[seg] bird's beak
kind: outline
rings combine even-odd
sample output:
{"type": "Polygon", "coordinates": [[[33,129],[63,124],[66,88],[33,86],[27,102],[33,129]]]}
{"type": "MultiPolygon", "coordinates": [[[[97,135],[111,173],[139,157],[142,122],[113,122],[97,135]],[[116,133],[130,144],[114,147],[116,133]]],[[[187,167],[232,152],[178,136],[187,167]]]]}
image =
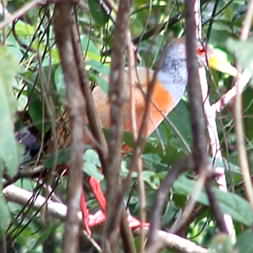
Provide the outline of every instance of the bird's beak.
{"type": "Polygon", "coordinates": [[[218,50],[211,48],[210,51],[212,52],[208,53],[209,49],[207,51],[208,58],[207,56],[208,64],[208,66],[216,70],[232,76],[237,76],[238,72],[236,68],[233,66],[232,66],[223,53],[218,50]]]}

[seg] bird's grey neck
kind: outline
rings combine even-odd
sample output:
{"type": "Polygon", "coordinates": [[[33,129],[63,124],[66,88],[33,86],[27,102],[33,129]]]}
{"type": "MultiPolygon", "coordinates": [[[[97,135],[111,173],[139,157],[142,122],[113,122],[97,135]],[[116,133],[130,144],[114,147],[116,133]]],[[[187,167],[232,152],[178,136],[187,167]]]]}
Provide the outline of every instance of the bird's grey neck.
{"type": "Polygon", "coordinates": [[[174,55],[172,56],[167,55],[165,59],[158,72],[158,78],[160,82],[164,84],[166,88],[171,94],[174,99],[174,103],[177,104],[184,94],[187,83],[187,76],[186,59],[179,56],[175,57],[174,55]]]}

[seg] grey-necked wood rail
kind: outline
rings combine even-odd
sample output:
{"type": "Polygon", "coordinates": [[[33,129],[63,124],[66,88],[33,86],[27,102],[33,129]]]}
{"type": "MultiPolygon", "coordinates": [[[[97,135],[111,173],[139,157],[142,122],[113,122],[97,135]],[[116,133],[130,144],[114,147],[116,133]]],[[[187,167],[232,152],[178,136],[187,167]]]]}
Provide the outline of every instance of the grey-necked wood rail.
{"type": "MultiPolygon", "coordinates": [[[[186,54],[185,49],[185,43],[184,39],[176,39],[171,42],[164,51],[163,59],[156,75],[153,92],[150,103],[150,109],[147,121],[147,125],[145,130],[144,137],[148,137],[159,125],[163,121],[165,114],[166,116],[170,113],[180,100],[184,94],[187,83],[186,54]]],[[[153,80],[154,71],[143,67],[137,67],[135,72],[134,83],[131,85],[134,85],[134,98],[136,109],[136,121],[137,128],[140,126],[145,106],[145,95],[148,86],[153,80]]],[[[98,181],[91,177],[89,181],[93,192],[100,206],[103,211],[98,213],[97,218],[93,218],[89,217],[84,195],[81,196],[81,208],[86,229],[97,224],[102,222],[106,217],[103,213],[106,208],[106,202],[98,181]]],[[[202,63],[208,61],[208,65],[213,68],[232,75],[236,75],[236,69],[217,55],[214,50],[208,47],[204,48],[199,44],[196,53],[202,63]]],[[[110,119],[109,115],[110,111],[107,94],[98,86],[94,88],[92,93],[94,98],[96,109],[100,118],[104,128],[110,128],[110,119]]],[[[129,116],[130,104],[129,100],[125,103],[123,112],[124,116],[124,131],[131,131],[131,121],[129,116]]],[[[136,219],[132,218],[129,222],[129,227],[135,227],[141,224],[136,219]]],[[[128,80],[128,72],[126,71],[125,76],[127,82],[128,80]]]]}

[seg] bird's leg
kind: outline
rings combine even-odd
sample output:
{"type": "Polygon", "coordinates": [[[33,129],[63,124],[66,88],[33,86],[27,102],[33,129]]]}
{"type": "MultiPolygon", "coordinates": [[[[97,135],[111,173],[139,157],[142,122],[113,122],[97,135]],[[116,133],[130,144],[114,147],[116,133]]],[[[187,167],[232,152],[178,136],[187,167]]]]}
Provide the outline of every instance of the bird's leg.
{"type": "Polygon", "coordinates": [[[89,178],[88,182],[96,199],[97,199],[99,205],[102,211],[105,212],[106,208],[106,200],[99,181],[93,177],[89,177],[89,178]]]}
{"type": "Polygon", "coordinates": [[[100,183],[95,178],[91,177],[90,176],[89,181],[88,181],[91,187],[93,193],[98,202],[101,209],[93,215],[91,214],[90,213],[88,208],[86,199],[85,194],[82,189],[80,200],[80,208],[82,215],[82,221],[84,229],[87,231],[88,235],[91,235],[91,230],[90,228],[100,224],[104,222],[106,218],[105,214],[106,202],[104,195],[101,189],[100,183]]]}
{"type": "MultiPolygon", "coordinates": [[[[89,178],[89,183],[91,187],[93,193],[98,202],[101,209],[92,217],[91,215],[89,225],[91,227],[95,226],[104,222],[106,218],[105,212],[106,210],[106,200],[99,181],[92,177],[89,178]]],[[[146,227],[150,225],[147,223],[142,224],[138,219],[134,217],[130,214],[128,214],[128,223],[130,228],[132,229],[136,229],[142,227],[146,227]]]]}
{"type": "Polygon", "coordinates": [[[82,189],[80,197],[80,209],[82,213],[82,221],[84,229],[87,231],[88,235],[91,235],[91,232],[89,224],[89,210],[87,206],[87,203],[83,189],[82,189]]]}

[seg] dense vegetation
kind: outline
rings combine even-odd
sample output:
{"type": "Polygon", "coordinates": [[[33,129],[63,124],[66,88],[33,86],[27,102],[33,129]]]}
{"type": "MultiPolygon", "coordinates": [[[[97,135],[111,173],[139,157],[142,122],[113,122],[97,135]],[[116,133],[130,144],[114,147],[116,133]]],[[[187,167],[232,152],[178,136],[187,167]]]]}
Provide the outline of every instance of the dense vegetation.
{"type": "MultiPolygon", "coordinates": [[[[61,133],[62,128],[66,127],[64,113],[71,100],[66,94],[64,75],[58,50],[53,20],[56,7],[59,1],[37,1],[12,0],[0,2],[1,19],[0,26],[0,163],[2,193],[0,199],[0,216],[1,252],[61,252],[64,233],[64,219],[58,214],[53,214],[50,208],[36,206],[36,201],[42,196],[56,202],[61,202],[66,204],[69,172],[64,170],[62,164],[68,164],[71,154],[69,138],[73,132],[70,126],[61,133]],[[61,142],[65,143],[56,152],[55,147],[61,142]],[[16,185],[14,192],[8,191],[8,187],[16,185]]],[[[214,199],[212,203],[204,190],[195,196],[195,183],[199,181],[199,173],[190,169],[190,164],[184,164],[187,170],[176,177],[160,216],[162,230],[170,232],[188,205],[190,196],[197,199],[192,212],[183,225],[174,233],[205,248],[209,248],[216,252],[253,252],[252,237],[253,212],[245,189],[251,186],[251,180],[245,182],[245,174],[241,170],[242,165],[240,147],[246,148],[249,168],[252,163],[253,119],[252,88],[249,84],[242,93],[242,116],[235,113],[235,97],[223,99],[234,86],[233,77],[207,68],[208,93],[211,105],[217,104],[216,113],[211,123],[217,130],[219,144],[217,150],[210,151],[210,163],[215,172],[206,181],[211,182],[214,199]],[[222,213],[228,214],[234,220],[227,231],[222,231],[220,224],[217,220],[217,209],[222,213]],[[244,124],[244,143],[237,144],[238,138],[234,119],[244,124]],[[228,191],[224,193],[216,179],[225,171],[228,191]]],[[[143,149],[143,179],[145,186],[146,215],[149,223],[155,210],[157,192],[163,179],[172,173],[179,161],[183,161],[194,150],[188,97],[186,93],[182,100],[169,116],[147,140],[143,149]]],[[[155,69],[163,47],[172,40],[185,35],[185,3],[179,0],[133,0],[129,20],[129,27],[138,65],[155,69]]],[[[118,3],[112,1],[82,0],[75,3],[72,14],[78,27],[81,48],[90,90],[97,84],[107,93],[109,88],[106,76],[110,74],[111,58],[115,44],[113,38],[115,34],[118,3]]],[[[233,64],[237,61],[239,67],[247,72],[248,77],[252,72],[252,42],[250,38],[241,42],[240,36],[249,3],[243,0],[202,0],[201,7],[203,40],[217,49],[221,55],[233,64]]],[[[100,153],[91,148],[84,151],[83,182],[90,209],[93,214],[99,207],[87,185],[87,176],[92,176],[100,180],[105,191],[108,184],[108,175],[104,177],[100,170],[101,162],[100,153]]],[[[125,197],[125,201],[132,215],[138,217],[140,210],[140,198],[137,172],[133,172],[125,197]]],[[[136,144],[133,135],[125,132],[123,140],[130,148],[130,153],[122,155],[120,180],[124,182],[128,174],[136,144]]],[[[80,235],[80,252],[96,252],[94,244],[84,235],[80,235]]],[[[93,230],[93,238],[101,247],[104,235],[100,227],[93,230]]],[[[134,245],[138,248],[141,242],[139,233],[134,233],[134,245]]],[[[168,242],[163,252],[178,252],[168,242]]],[[[120,250],[128,252],[122,243],[118,243],[120,250]]],[[[105,135],[110,136],[110,130],[104,129],[105,135]]],[[[213,140],[209,132],[209,146],[213,140]]],[[[124,241],[119,235],[119,242],[124,241]]]]}

